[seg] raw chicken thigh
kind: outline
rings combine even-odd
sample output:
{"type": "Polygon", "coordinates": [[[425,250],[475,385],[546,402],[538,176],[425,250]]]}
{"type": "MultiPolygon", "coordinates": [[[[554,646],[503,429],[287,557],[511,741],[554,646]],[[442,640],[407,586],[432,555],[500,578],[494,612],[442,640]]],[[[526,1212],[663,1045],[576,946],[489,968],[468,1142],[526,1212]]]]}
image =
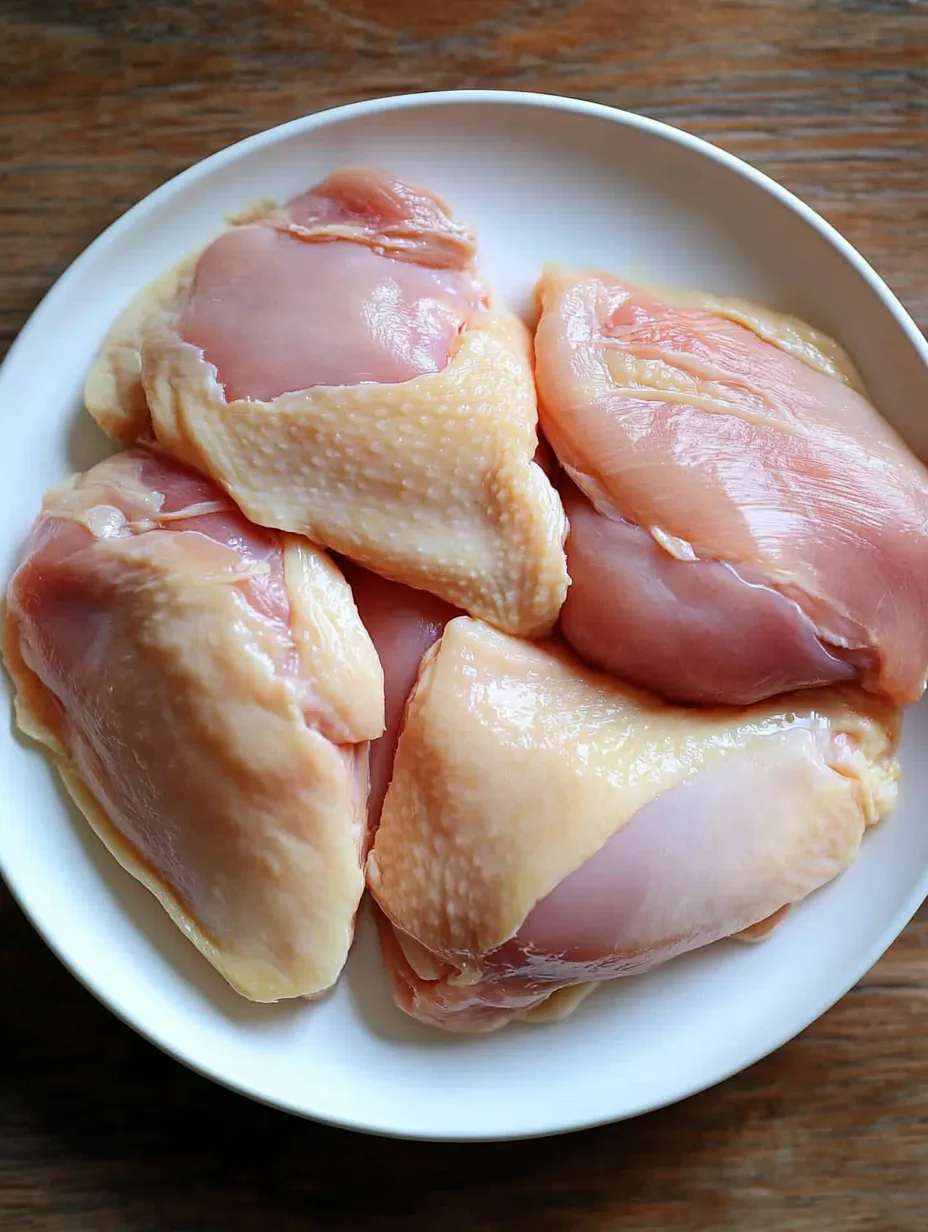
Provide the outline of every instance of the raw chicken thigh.
{"type": "Polygon", "coordinates": [[[896,793],[897,712],[883,700],[846,686],[796,694],[742,709],[681,709],[580,665],[569,651],[552,642],[533,644],[507,636],[476,620],[459,616],[425,658],[407,715],[368,868],[368,885],[383,913],[382,942],[397,1002],[407,1013],[431,1025],[459,1031],[491,1030],[523,1015],[558,1016],[569,1010],[593,983],[643,970],[681,953],[750,928],[829,881],[853,860],[865,829],[887,814],[896,793]]]}
{"type": "Polygon", "coordinates": [[[513,313],[495,304],[474,270],[474,239],[436,196],[380,171],[345,168],[284,206],[258,205],[204,250],[143,292],[115,325],[87,382],[86,405],[105,429],[126,442],[153,434],[164,451],[213,477],[255,523],[304,534],[386,577],[423,589],[518,634],[533,635],[553,626],[568,584],[563,544],[567,526],[558,496],[534,460],[537,416],[529,334],[513,313]]]}
{"type": "Polygon", "coordinates": [[[585,661],[683,702],[748,704],[785,690],[849,680],[904,704],[920,697],[928,670],[928,474],[866,400],[850,361],[833,341],[793,319],[735,300],[677,291],[650,292],[607,274],[581,275],[549,268],[538,286],[541,314],[536,340],[537,375],[543,428],[570,480],[562,488],[570,525],[568,560],[572,583],[562,615],[562,631],[585,661]]]}
{"type": "Polygon", "coordinates": [[[383,676],[342,575],[325,554],[304,540],[251,526],[211,482],[157,455],[137,450],[115,456],[49,493],[8,592],[4,646],[22,729],[51,748],[68,790],[114,857],[155,895],[177,925],[238,992],[258,1002],[318,993],[334,983],[346,958],[363,885],[361,856],[366,820],[368,742],[383,732],[383,676]]]}

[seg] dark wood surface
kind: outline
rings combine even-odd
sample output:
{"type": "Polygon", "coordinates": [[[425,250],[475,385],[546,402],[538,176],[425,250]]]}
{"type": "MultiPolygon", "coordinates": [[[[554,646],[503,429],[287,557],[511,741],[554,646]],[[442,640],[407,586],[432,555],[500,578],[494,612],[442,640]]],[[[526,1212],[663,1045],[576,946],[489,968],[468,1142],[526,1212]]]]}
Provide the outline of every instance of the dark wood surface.
{"type": "MultiPolygon", "coordinates": [[[[587,96],[673,122],[753,161],[809,201],[849,237],[896,289],[923,329],[928,323],[928,4],[919,0],[145,0],[0,0],[0,348],[5,349],[49,285],[100,230],[165,178],[231,141],[303,113],[357,98],[428,88],[497,86],[587,96]]],[[[791,1045],[715,1090],[634,1122],[548,1141],[480,1146],[419,1145],[362,1138],[288,1118],[213,1087],[157,1052],[109,1015],[57,965],[4,890],[0,892],[0,1227],[61,1232],[235,1232],[316,1228],[360,1229],[727,1230],[928,1229],[928,913],[923,912],[861,985],[791,1045]]]]}

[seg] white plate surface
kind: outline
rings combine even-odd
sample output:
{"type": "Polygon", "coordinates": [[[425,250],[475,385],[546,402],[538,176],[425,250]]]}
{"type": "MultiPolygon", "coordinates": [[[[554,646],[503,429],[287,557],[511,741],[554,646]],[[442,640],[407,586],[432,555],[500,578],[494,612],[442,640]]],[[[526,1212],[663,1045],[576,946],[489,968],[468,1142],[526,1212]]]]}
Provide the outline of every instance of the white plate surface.
{"type": "MultiPolygon", "coordinates": [[[[454,1038],[419,1028],[392,1007],[366,917],[342,982],[323,1003],[257,1007],[238,998],[184,940],[145,891],[118,868],[65,801],[43,756],[4,725],[0,738],[0,866],[11,888],[51,947],[92,992],[140,1032],[190,1066],[253,1097],[301,1114],[374,1132],[430,1138],[484,1139],[545,1134],[625,1117],[680,1099],[750,1064],[803,1029],[860,978],[901,930],[928,890],[927,760],[928,702],[907,715],[903,750],[904,788],[897,813],[867,840],[855,866],[795,912],[768,943],[753,948],[724,943],[597,992],[569,1021],[549,1027],[511,1027],[491,1037],[454,1038]]],[[[348,162],[375,162],[438,190],[478,232],[482,269],[513,306],[524,309],[542,262],[554,259],[745,296],[797,314],[837,336],[856,358],[882,412],[928,457],[928,347],[892,295],[857,254],[813,213],[764,177],[700,141],[654,122],[587,103],[503,92],[457,92],[360,103],[293,122],[218,153],[158,190],[102,235],[57,283],[23,332],[0,373],[0,574],[7,579],[45,488],[108,451],[81,408],[81,382],[105,331],[133,291],[218,230],[223,214],[258,196],[286,197],[348,162]]]]}

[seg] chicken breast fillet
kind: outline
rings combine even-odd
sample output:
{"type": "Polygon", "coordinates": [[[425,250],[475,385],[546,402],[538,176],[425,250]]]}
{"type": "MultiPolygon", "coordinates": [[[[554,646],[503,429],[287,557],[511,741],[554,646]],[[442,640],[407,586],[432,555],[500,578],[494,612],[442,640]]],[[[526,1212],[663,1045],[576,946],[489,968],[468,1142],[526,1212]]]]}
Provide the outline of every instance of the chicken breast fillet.
{"type": "Polygon", "coordinates": [[[836,343],[799,322],[740,301],[681,291],[648,291],[614,276],[548,269],[538,287],[541,315],[536,338],[537,375],[543,428],[570,480],[562,489],[570,524],[568,560],[572,583],[562,615],[562,631],[584,660],[683,702],[748,703],[790,689],[854,680],[903,704],[919,698],[928,672],[928,474],[867,401],[854,368],[836,343]]]}
{"type": "Polygon", "coordinates": [[[171,918],[235,989],[256,1002],[314,994],[334,983],[347,956],[363,884],[361,854],[366,822],[368,743],[383,732],[383,676],[341,573],[324,553],[302,539],[253,527],[211,482],[155,454],[136,450],[112,458],[49,492],[7,595],[3,649],[15,685],[18,725],[50,748],[69,792],[115,858],[157,897],[171,918]]]}
{"type": "Polygon", "coordinates": [[[435,195],[379,171],[344,169],[282,207],[259,204],[202,252],[141,293],[114,327],[86,383],[86,406],[105,429],[128,443],[150,434],[172,456],[213,477],[255,523],[302,534],[393,580],[433,593],[510,631],[530,636],[554,625],[568,582],[563,546],[567,526],[559,498],[534,460],[537,416],[529,334],[514,314],[494,303],[474,270],[475,240],[435,195]]]}
{"type": "Polygon", "coordinates": [[[741,709],[696,710],[678,707],[584,667],[561,645],[516,640],[468,617],[458,617],[426,656],[412,695],[366,876],[381,913],[383,948],[399,1007],[429,1025],[460,1031],[491,1030],[525,1014],[561,1016],[596,982],[635,973],[685,952],[765,923],[836,876],[854,858],[865,829],[885,815],[896,796],[898,713],[886,702],[848,686],[800,693],[741,709]]]}

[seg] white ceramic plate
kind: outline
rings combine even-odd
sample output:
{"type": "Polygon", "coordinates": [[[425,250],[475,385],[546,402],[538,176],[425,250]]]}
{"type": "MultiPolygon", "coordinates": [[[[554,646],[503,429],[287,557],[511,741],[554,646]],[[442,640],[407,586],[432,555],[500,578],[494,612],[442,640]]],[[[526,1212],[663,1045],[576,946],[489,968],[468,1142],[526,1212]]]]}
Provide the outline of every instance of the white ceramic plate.
{"type": "MultiPolygon", "coordinates": [[[[555,1027],[511,1027],[491,1037],[457,1038],[433,1033],[404,1018],[391,1005],[367,918],[338,990],[321,1003],[260,1007],[239,999],[175,930],[150,895],[120,870],[65,801],[42,755],[5,728],[0,737],[0,865],[13,891],[51,947],[86,986],[134,1028],[196,1070],[258,1099],[307,1116],[369,1131],[427,1138],[488,1139],[552,1133],[630,1116],[682,1098],[754,1062],[809,1024],[860,978],[901,930],[928,890],[927,760],[928,703],[905,721],[903,798],[895,815],[866,841],[860,860],[841,878],[798,909],[764,946],[722,944],[597,992],[573,1017],[555,1027]]],[[[22,333],[0,375],[0,574],[7,579],[45,488],[108,451],[80,405],[83,377],[107,328],[133,291],[218,230],[223,214],[258,196],[287,197],[345,162],[375,162],[437,189],[478,232],[482,268],[513,306],[524,308],[542,262],[555,259],[742,295],[797,314],[838,337],[856,358],[882,412],[928,457],[928,347],[891,293],[847,243],[791,195],[735,159],[659,123],[584,102],[499,92],[456,92],[366,102],[292,122],[217,154],[156,191],[101,236],[58,282],[22,333]]]]}

